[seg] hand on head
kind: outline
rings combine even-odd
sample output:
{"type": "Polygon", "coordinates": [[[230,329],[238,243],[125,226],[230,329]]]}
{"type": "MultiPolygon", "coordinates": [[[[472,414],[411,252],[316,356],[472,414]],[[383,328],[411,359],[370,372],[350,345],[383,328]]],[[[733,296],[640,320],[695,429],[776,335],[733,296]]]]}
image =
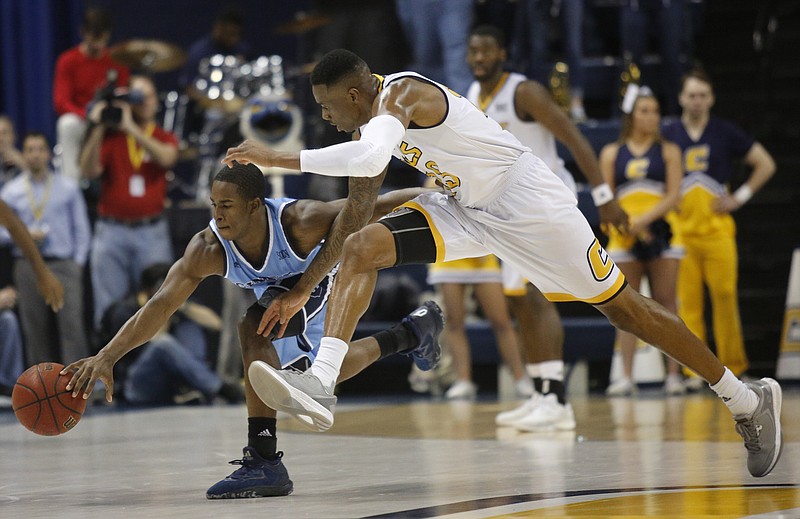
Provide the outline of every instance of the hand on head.
{"type": "Polygon", "coordinates": [[[233,167],[234,162],[244,165],[252,163],[260,166],[267,167],[271,166],[270,162],[271,156],[271,150],[268,148],[252,140],[248,139],[237,146],[228,149],[226,155],[221,161],[229,167],[233,167]]]}

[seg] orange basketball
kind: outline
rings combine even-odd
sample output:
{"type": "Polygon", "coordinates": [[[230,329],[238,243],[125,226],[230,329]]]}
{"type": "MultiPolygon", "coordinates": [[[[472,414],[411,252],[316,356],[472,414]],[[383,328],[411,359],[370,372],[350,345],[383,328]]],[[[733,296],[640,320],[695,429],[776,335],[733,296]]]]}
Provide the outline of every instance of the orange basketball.
{"type": "Polygon", "coordinates": [[[51,436],[66,433],[76,425],[82,416],[87,402],[80,393],[75,399],[65,388],[71,377],[70,375],[60,376],[60,371],[65,367],[58,363],[47,362],[32,366],[19,376],[12,391],[12,404],[16,417],[23,426],[37,434],[51,436]]]}

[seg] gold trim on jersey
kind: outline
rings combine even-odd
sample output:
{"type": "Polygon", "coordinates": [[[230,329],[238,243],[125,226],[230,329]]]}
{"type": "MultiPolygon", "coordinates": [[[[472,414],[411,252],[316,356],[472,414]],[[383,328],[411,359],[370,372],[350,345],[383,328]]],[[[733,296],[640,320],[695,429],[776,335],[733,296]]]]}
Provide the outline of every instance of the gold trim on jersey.
{"type": "Polygon", "coordinates": [[[497,94],[502,88],[505,84],[510,76],[510,72],[504,72],[498,82],[489,94],[485,95],[485,96],[481,93],[479,93],[478,98],[478,107],[481,111],[485,112],[497,94]]]}
{"type": "Polygon", "coordinates": [[[430,229],[436,245],[436,262],[440,262],[444,261],[445,253],[445,243],[443,238],[436,226],[430,214],[419,204],[413,201],[409,201],[401,205],[401,207],[407,207],[419,211],[425,217],[430,229]]]}
{"type": "Polygon", "coordinates": [[[503,292],[505,296],[514,297],[518,297],[527,295],[527,287],[525,286],[521,288],[508,289],[504,288],[503,292]]]}
{"type": "Polygon", "coordinates": [[[377,92],[379,93],[383,90],[384,86],[385,77],[378,74],[373,73],[372,76],[378,79],[379,83],[377,88],[377,92]]]}
{"type": "Polygon", "coordinates": [[[618,294],[623,287],[626,281],[625,277],[621,271],[620,271],[617,279],[612,286],[599,295],[595,297],[587,299],[582,299],[567,293],[545,293],[543,294],[550,302],[570,302],[579,301],[591,304],[603,304],[618,294]]]}

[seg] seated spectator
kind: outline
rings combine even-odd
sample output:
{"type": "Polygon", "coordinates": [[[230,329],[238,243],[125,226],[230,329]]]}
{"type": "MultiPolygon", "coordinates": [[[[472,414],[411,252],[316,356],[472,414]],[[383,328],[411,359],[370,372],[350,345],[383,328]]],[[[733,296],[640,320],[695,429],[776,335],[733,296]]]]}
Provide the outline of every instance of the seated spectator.
{"type": "Polygon", "coordinates": [[[50,167],[50,148],[46,137],[40,133],[30,133],[23,140],[23,156],[28,168],[0,190],[0,198],[9,205],[26,226],[46,263],[65,287],[65,302],[63,310],[55,314],[48,308],[45,300],[35,289],[36,272],[30,261],[22,256],[20,249],[15,250],[14,284],[18,291],[19,314],[25,339],[26,357],[29,364],[53,361],[67,364],[90,353],[84,326],[83,268],[88,257],[91,232],[87,211],[83,196],[76,182],[62,175],[57,175],[50,167]]]}
{"type": "Polygon", "coordinates": [[[16,147],[16,135],[13,122],[8,116],[0,114],[0,188],[17,175],[20,171],[26,167],[22,154],[16,147]]]}
{"type": "Polygon", "coordinates": [[[15,382],[24,369],[22,338],[18,321],[14,311],[17,296],[16,291],[11,285],[0,289],[0,408],[6,408],[11,406],[10,399],[15,382]]]}
{"type": "Polygon", "coordinates": [[[80,171],[78,166],[81,143],[86,130],[86,108],[95,95],[98,89],[107,83],[109,69],[117,71],[117,85],[127,85],[130,72],[128,68],[113,61],[107,48],[111,34],[111,20],[108,12],[98,8],[88,8],[85,13],[80,29],[81,41],[78,45],[62,53],[57,60],[53,82],[53,96],[54,108],[59,117],[57,123],[57,140],[61,148],[61,171],[67,176],[76,180],[81,178],[80,171]]]}
{"type": "MultiPolygon", "coordinates": [[[[142,348],[134,350],[115,366],[116,386],[122,388],[122,394],[127,401],[134,404],[155,404],[186,403],[190,401],[211,402],[217,396],[230,403],[244,402],[244,391],[240,385],[223,381],[207,364],[206,338],[203,327],[218,332],[221,328],[221,320],[213,310],[187,300],[162,330],[142,348]]],[[[143,270],[139,289],[125,298],[112,304],[104,314],[102,322],[105,339],[110,340],[122,327],[157,291],[169,271],[169,264],[156,264],[143,270]]]]}

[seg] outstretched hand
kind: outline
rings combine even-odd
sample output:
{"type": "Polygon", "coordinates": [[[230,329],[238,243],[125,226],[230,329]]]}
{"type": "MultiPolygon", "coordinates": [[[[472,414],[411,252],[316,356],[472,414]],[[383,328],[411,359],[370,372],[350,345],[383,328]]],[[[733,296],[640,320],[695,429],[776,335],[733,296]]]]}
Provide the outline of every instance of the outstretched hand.
{"type": "Polygon", "coordinates": [[[65,376],[70,372],[74,372],[66,387],[67,391],[72,390],[72,396],[77,397],[80,392],[83,391],[83,398],[88,399],[92,392],[97,381],[102,381],[106,387],[106,401],[112,402],[114,386],[113,371],[114,362],[107,360],[105,356],[101,353],[100,354],[73,362],[64,368],[60,373],[65,376]]]}
{"type": "Polygon", "coordinates": [[[252,140],[248,139],[237,146],[228,149],[225,156],[221,161],[229,167],[233,167],[234,162],[244,165],[252,163],[260,166],[267,167],[271,166],[272,150],[252,140]]]}
{"type": "Polygon", "coordinates": [[[282,338],[285,332],[287,326],[291,318],[304,307],[310,296],[307,294],[293,289],[276,296],[264,312],[256,333],[267,338],[278,323],[280,323],[280,327],[275,338],[282,338]]]}

